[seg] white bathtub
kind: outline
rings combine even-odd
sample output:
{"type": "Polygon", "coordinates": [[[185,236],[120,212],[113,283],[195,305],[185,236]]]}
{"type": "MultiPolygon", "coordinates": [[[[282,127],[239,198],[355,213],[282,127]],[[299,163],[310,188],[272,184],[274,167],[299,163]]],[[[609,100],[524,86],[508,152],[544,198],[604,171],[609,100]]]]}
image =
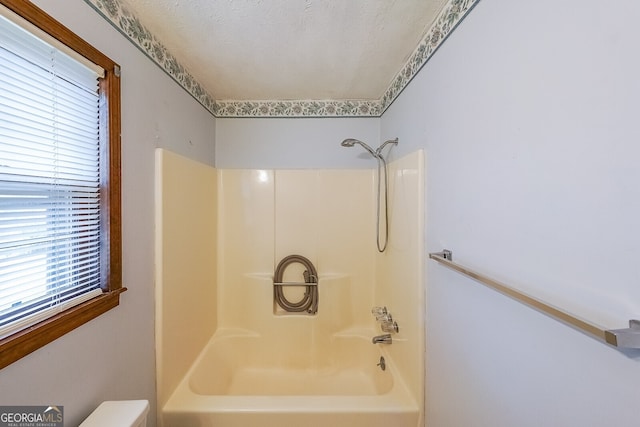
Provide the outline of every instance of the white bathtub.
{"type": "Polygon", "coordinates": [[[337,334],[318,340],[311,339],[306,346],[285,344],[292,341],[289,337],[267,337],[248,331],[217,331],[162,409],[163,427],[253,427],[318,427],[322,426],[339,427],[418,427],[419,406],[399,377],[385,345],[371,343],[372,333],[350,332],[337,334]],[[386,359],[386,370],[382,371],[378,365],[381,355],[386,359]]]}

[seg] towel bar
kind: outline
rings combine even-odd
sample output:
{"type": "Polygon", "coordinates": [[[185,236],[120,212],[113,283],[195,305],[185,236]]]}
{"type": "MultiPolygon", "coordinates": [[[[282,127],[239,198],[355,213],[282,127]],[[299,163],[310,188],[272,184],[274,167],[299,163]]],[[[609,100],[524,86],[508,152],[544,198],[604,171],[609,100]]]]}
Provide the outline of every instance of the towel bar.
{"type": "Polygon", "coordinates": [[[449,249],[429,254],[429,258],[434,260],[479,282],[519,302],[535,309],[553,318],[580,330],[592,336],[601,341],[618,348],[640,349],[640,320],[629,320],[629,328],[610,330],[606,330],[587,321],[578,318],[558,308],[554,307],[515,289],[454,262],[452,253],[449,249]]]}
{"type": "Polygon", "coordinates": [[[273,282],[274,287],[275,286],[318,286],[318,282],[273,282]]]}

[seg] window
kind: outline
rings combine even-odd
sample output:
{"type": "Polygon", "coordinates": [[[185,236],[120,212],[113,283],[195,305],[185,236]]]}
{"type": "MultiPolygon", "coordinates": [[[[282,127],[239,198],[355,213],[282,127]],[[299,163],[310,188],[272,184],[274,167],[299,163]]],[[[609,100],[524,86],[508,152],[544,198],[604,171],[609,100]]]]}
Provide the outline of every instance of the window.
{"type": "Polygon", "coordinates": [[[121,286],[120,209],[120,86],[118,65],[30,3],[23,0],[0,0],[0,369],[118,305],[120,292],[127,290],[121,286]]]}

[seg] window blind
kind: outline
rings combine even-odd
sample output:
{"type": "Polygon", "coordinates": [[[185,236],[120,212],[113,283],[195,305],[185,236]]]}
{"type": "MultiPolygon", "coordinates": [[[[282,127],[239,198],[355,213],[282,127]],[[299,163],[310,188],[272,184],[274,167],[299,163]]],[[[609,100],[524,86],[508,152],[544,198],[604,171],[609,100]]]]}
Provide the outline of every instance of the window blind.
{"type": "Polygon", "coordinates": [[[102,70],[87,66],[0,15],[0,338],[9,335],[101,294],[101,229],[99,111],[98,85],[102,70]]]}

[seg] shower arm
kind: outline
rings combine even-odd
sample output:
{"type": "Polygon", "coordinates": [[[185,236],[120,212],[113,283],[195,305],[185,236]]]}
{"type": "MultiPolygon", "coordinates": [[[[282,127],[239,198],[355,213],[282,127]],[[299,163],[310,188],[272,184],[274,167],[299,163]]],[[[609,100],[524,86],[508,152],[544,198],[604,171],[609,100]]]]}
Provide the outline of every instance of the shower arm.
{"type": "Polygon", "coordinates": [[[351,138],[346,139],[342,141],[341,145],[344,147],[352,147],[357,144],[362,147],[375,158],[380,161],[381,160],[386,163],[382,155],[383,149],[389,144],[398,144],[398,138],[388,140],[383,143],[374,151],[370,146],[363,142],[357,139],[351,138]]]}
{"type": "Polygon", "coordinates": [[[398,138],[396,137],[395,139],[391,139],[386,141],[377,148],[375,152],[375,156],[377,157],[381,157],[382,150],[389,144],[393,144],[397,145],[398,143],[398,138]]]}

